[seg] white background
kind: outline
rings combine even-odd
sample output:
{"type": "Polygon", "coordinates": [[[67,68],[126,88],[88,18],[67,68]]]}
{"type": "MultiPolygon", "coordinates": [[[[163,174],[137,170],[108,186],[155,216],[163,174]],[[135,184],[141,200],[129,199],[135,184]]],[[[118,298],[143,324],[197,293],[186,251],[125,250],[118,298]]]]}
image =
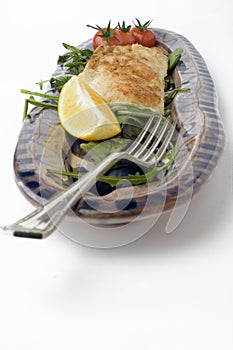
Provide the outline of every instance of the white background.
{"type": "Polygon", "coordinates": [[[19,92],[21,88],[34,89],[37,80],[49,78],[55,67],[58,55],[63,53],[62,42],[77,44],[91,37],[94,32],[86,24],[106,25],[110,18],[114,24],[123,20],[130,23],[136,16],[143,22],[153,18],[153,26],[174,31],[187,37],[204,57],[215,83],[219,99],[219,106],[226,132],[226,145],[224,153],[215,171],[193,200],[184,219],[172,234],[164,234],[165,221],[154,227],[144,237],[129,245],[114,249],[96,249],[84,247],[74,243],[57,231],[47,239],[42,241],[12,238],[0,232],[0,350],[102,349],[130,349],[229,350],[233,348],[233,291],[232,146],[233,142],[232,87],[233,27],[232,23],[233,7],[231,0],[190,2],[179,0],[133,2],[102,0],[91,2],[66,1],[61,3],[43,0],[36,2],[22,0],[17,2],[4,2],[1,8],[0,35],[1,55],[0,92],[1,106],[0,148],[0,182],[1,204],[0,225],[10,223],[29,213],[33,208],[22,195],[14,182],[13,163],[13,154],[21,124],[24,97],[19,92]]]}

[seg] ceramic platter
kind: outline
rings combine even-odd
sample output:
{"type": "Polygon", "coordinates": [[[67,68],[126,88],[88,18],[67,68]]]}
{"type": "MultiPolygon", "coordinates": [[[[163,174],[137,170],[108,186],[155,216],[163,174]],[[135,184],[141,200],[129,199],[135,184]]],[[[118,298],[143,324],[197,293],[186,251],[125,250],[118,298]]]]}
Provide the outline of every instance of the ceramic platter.
{"type": "MultiPolygon", "coordinates": [[[[216,166],[224,146],[224,131],[218,109],[214,85],[206,64],[197,50],[186,38],[176,33],[159,29],[154,29],[156,33],[158,42],[173,52],[176,48],[183,48],[182,59],[172,76],[176,86],[181,86],[185,81],[185,86],[190,88],[190,92],[178,94],[172,104],[172,117],[177,120],[180,126],[179,132],[178,155],[175,163],[168,172],[165,179],[142,185],[117,188],[104,195],[93,192],[88,192],[78,204],[67,214],[73,222],[76,218],[95,225],[103,224],[107,225],[123,224],[135,220],[152,217],[158,213],[166,212],[179,205],[188,202],[200,189],[216,166]]],[[[61,177],[57,176],[52,176],[47,173],[48,168],[66,169],[67,155],[70,151],[71,145],[70,138],[59,124],[56,111],[34,108],[31,114],[31,119],[27,118],[23,124],[19,136],[15,151],[14,160],[15,177],[19,188],[29,201],[36,206],[42,205],[62,190],[61,177]]],[[[71,179],[64,177],[62,179],[63,186],[67,186],[71,183],[71,179]]],[[[80,48],[91,48],[91,40],[80,45],[80,48]]],[[[53,75],[62,74],[62,67],[57,67],[53,75]]]]}

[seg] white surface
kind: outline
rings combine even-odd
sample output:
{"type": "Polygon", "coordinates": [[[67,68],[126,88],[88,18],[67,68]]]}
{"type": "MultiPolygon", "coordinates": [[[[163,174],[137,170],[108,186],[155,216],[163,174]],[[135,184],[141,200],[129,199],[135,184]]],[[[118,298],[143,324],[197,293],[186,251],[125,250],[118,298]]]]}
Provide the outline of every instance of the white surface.
{"type": "Polygon", "coordinates": [[[192,4],[182,0],[149,2],[143,7],[141,1],[137,5],[123,1],[99,1],[94,3],[73,1],[60,3],[41,0],[38,4],[24,0],[17,2],[5,2],[1,9],[0,31],[1,35],[1,95],[0,162],[1,218],[0,225],[10,223],[34,209],[19,192],[15,184],[12,165],[14,148],[21,125],[24,97],[19,92],[20,88],[35,89],[35,82],[49,77],[54,70],[58,55],[62,52],[62,42],[77,44],[89,38],[94,32],[85,24],[96,24],[105,25],[111,17],[113,23],[123,20],[128,22],[137,17],[143,21],[154,18],[153,25],[171,30],[184,35],[195,45],[206,61],[217,88],[221,115],[226,129],[227,142],[223,156],[212,176],[192,202],[185,217],[175,231],[169,235],[164,233],[165,219],[161,220],[156,230],[152,228],[144,237],[131,244],[120,248],[107,250],[86,248],[72,242],[57,232],[44,241],[13,238],[0,233],[0,349],[6,350],[95,349],[143,349],[182,349],[229,350],[233,348],[233,296],[232,168],[233,119],[232,114],[232,62],[233,52],[232,43],[233,31],[232,20],[233,6],[231,0],[215,1],[196,1],[192,4]]]}

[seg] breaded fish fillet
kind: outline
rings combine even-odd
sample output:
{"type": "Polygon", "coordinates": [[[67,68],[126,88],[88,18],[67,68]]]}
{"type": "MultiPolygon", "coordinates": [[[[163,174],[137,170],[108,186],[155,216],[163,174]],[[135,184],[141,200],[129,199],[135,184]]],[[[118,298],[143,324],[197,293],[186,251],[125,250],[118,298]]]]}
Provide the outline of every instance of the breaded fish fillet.
{"type": "Polygon", "coordinates": [[[158,114],[162,115],[164,111],[164,78],[167,74],[167,68],[168,62],[167,57],[162,50],[156,47],[148,48],[137,44],[122,46],[99,46],[95,51],[80,76],[85,81],[108,103],[134,104],[149,107],[155,109],[158,114]]]}

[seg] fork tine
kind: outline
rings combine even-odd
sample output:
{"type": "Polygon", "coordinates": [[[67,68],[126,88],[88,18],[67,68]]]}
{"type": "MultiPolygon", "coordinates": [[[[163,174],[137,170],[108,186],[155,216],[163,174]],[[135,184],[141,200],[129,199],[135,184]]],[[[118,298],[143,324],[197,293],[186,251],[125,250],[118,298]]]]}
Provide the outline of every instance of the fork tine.
{"type": "MultiPolygon", "coordinates": [[[[166,130],[168,122],[167,119],[166,119],[164,123],[162,125],[157,135],[155,133],[153,129],[152,131],[153,139],[155,136],[154,142],[149,146],[151,147],[144,148],[144,151],[143,160],[146,161],[151,157],[154,152],[156,148],[162,140],[162,138],[166,130]]],[[[162,119],[161,117],[160,121],[162,119]]]]}
{"type": "Polygon", "coordinates": [[[159,132],[154,142],[148,150],[144,156],[144,160],[147,161],[153,154],[160,142],[163,143],[156,154],[157,162],[161,159],[163,155],[166,150],[169,143],[173,134],[175,128],[175,124],[174,122],[171,128],[170,126],[170,122],[166,119],[159,132]],[[166,131],[168,131],[166,135],[164,141],[163,139],[163,135],[164,137],[166,131]]]}
{"type": "Polygon", "coordinates": [[[154,120],[154,115],[152,115],[149,119],[145,125],[143,129],[143,131],[141,131],[137,137],[128,149],[128,151],[129,153],[134,152],[136,148],[140,147],[141,142],[148,131],[154,120]]]}
{"type": "Polygon", "coordinates": [[[158,130],[162,120],[161,118],[158,118],[156,121],[155,125],[153,126],[152,130],[149,135],[145,142],[143,143],[143,147],[140,147],[138,151],[133,155],[136,157],[140,157],[148,148],[151,142],[154,138],[158,130]]]}
{"type": "Polygon", "coordinates": [[[169,144],[174,133],[176,127],[176,123],[174,122],[173,122],[161,146],[156,154],[157,162],[161,159],[166,151],[167,148],[169,144]]]}

